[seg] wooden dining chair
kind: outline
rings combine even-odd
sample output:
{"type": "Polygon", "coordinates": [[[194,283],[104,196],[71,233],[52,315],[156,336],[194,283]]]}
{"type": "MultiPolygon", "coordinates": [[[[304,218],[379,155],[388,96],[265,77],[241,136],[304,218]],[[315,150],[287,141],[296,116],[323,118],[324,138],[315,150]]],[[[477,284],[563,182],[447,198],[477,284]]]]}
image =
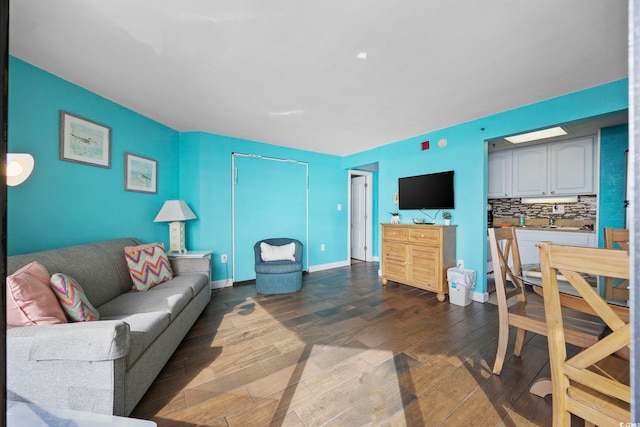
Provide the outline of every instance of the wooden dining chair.
{"type": "MultiPolygon", "coordinates": [[[[604,228],[604,232],[605,248],[629,251],[629,230],[627,229],[604,228]]],[[[614,278],[608,277],[604,281],[604,294],[606,299],[612,299],[629,300],[629,280],[614,280],[614,278]]]]}
{"type": "MultiPolygon", "coordinates": [[[[493,262],[499,321],[499,330],[498,345],[493,370],[494,374],[500,375],[505,358],[509,339],[510,326],[517,328],[514,355],[519,357],[524,345],[527,331],[546,336],[547,332],[544,311],[544,305],[541,299],[536,295],[532,298],[527,298],[527,292],[521,277],[521,264],[516,233],[513,227],[489,228],[489,237],[491,254],[493,262]],[[510,305],[509,301],[514,296],[518,301],[510,305]],[[506,284],[510,280],[510,287],[506,284]]],[[[595,343],[604,332],[605,326],[596,317],[574,310],[566,312],[565,328],[567,341],[579,347],[586,347],[595,343]]],[[[546,393],[542,390],[539,395],[543,398],[546,393]]]]}
{"type": "Polygon", "coordinates": [[[598,293],[583,277],[580,273],[625,279],[630,279],[629,252],[602,248],[574,247],[553,244],[546,242],[539,245],[540,250],[545,310],[547,324],[553,399],[553,426],[569,426],[571,413],[583,418],[587,424],[603,426],[608,425],[622,425],[630,421],[630,404],[631,396],[629,376],[629,361],[619,357],[616,353],[628,353],[630,346],[630,326],[628,318],[624,320],[598,293]],[[567,305],[578,307],[578,303],[585,306],[586,310],[598,315],[608,326],[612,332],[596,343],[567,360],[563,313],[567,305]],[[559,294],[557,273],[567,278],[580,297],[559,294]]]}

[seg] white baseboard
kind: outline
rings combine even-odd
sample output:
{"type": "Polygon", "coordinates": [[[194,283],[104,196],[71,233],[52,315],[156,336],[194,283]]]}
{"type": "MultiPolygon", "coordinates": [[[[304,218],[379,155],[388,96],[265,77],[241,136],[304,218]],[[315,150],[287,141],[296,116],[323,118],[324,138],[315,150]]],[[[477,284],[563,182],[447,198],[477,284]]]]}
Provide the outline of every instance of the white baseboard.
{"type": "Polygon", "coordinates": [[[472,294],[471,299],[474,301],[484,303],[488,301],[489,297],[489,293],[487,292],[478,292],[474,291],[472,294]]]}
{"type": "Polygon", "coordinates": [[[348,260],[344,260],[346,261],[341,261],[332,263],[310,266],[308,268],[309,273],[320,271],[336,268],[348,266],[350,265],[350,261],[348,260]]]}
{"type": "Polygon", "coordinates": [[[211,284],[211,289],[220,289],[226,287],[232,287],[234,282],[230,279],[226,279],[224,280],[220,280],[212,281],[211,284]]]}

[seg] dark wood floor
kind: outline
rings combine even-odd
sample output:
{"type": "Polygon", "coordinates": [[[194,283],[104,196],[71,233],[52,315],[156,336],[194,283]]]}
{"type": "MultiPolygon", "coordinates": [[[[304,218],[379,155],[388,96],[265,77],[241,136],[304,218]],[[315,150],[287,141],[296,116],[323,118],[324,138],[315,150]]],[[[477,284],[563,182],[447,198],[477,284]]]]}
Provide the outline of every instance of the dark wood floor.
{"type": "Polygon", "coordinates": [[[385,425],[392,426],[497,426],[551,426],[551,397],[543,399],[530,394],[528,388],[537,377],[549,375],[546,337],[530,335],[521,359],[512,356],[513,338],[501,377],[490,374],[495,356],[498,321],[496,305],[474,302],[466,307],[437,302],[435,294],[400,284],[381,285],[377,263],[358,263],[352,266],[304,275],[304,289],[299,293],[267,296],[256,294],[254,285],[225,288],[214,294],[209,305],[131,416],[154,420],[160,426],[251,426],[255,425],[300,426],[322,425],[335,426],[385,425]]]}

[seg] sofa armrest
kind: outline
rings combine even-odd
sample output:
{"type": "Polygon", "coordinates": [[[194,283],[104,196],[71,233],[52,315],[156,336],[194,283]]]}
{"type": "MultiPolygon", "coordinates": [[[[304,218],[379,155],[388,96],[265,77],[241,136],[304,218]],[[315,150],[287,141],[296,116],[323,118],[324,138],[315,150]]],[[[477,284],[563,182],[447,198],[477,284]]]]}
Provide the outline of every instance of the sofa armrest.
{"type": "Polygon", "coordinates": [[[121,320],[103,320],[105,321],[83,322],[50,325],[18,327],[7,329],[7,357],[16,360],[42,361],[47,360],[70,360],[97,361],[114,360],[123,357],[129,352],[130,340],[130,329],[128,324],[121,320]]]}

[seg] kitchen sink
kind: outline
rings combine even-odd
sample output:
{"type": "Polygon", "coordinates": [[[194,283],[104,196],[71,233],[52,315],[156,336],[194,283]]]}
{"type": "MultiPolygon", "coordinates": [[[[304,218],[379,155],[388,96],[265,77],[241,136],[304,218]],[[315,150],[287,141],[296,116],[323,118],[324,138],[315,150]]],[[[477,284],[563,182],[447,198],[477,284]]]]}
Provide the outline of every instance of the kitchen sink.
{"type": "Polygon", "coordinates": [[[561,226],[555,225],[541,225],[540,228],[550,229],[554,229],[573,230],[580,230],[580,227],[561,226]]]}

